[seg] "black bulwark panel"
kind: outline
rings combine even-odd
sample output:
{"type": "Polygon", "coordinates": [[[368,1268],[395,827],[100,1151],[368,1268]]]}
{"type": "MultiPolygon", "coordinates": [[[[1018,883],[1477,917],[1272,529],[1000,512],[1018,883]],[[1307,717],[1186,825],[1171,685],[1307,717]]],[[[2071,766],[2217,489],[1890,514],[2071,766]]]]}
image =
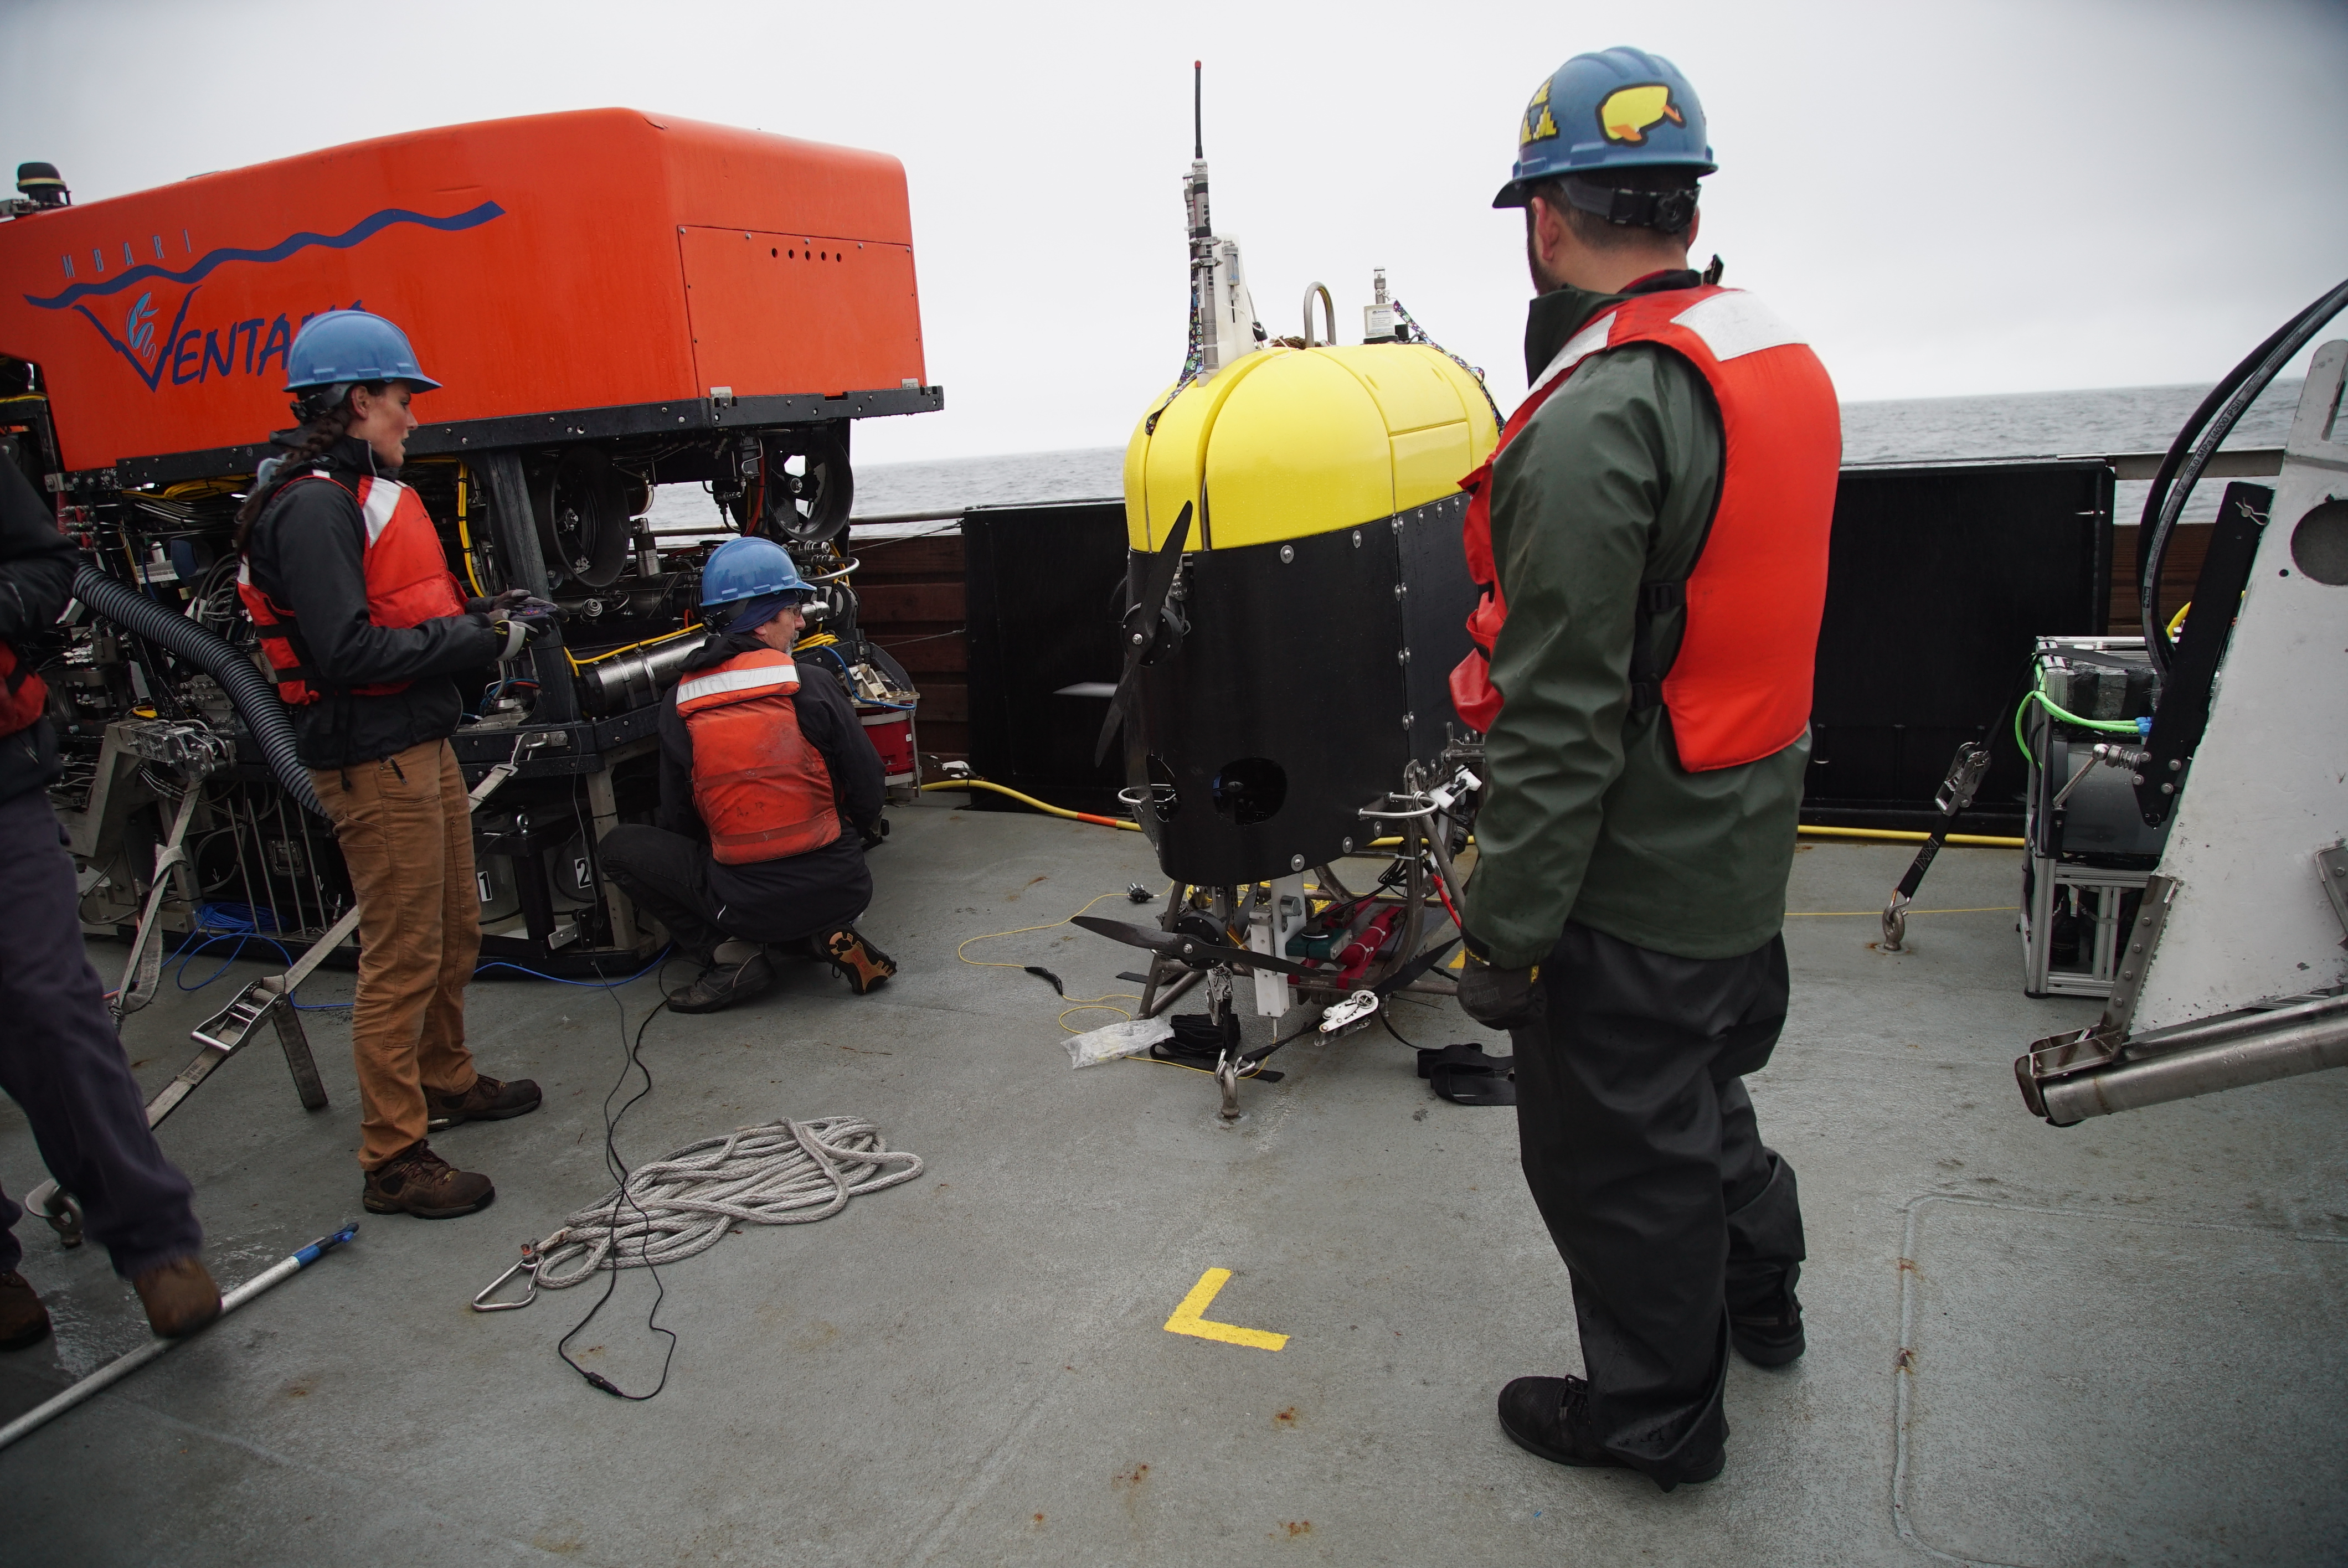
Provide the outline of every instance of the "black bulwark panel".
{"type": "Polygon", "coordinates": [[[1960,741],[1988,739],[1995,758],[1967,823],[2019,822],[2026,772],[2007,727],[2038,635],[2096,635],[2104,632],[2111,546],[2112,469],[2099,459],[1843,470],[1839,482],[1831,539],[1828,587],[1816,662],[1812,760],[1805,787],[1804,822],[1923,828],[1938,818],[1931,802],[1960,741]]]}
{"type": "MultiPolygon", "coordinates": [[[[1126,782],[1120,748],[1100,765],[1092,761],[1096,740],[1108,705],[1105,692],[1122,671],[1120,625],[1128,550],[1124,503],[1113,500],[972,509],[963,518],[968,610],[970,760],[975,773],[988,780],[1079,810],[1122,815],[1116,793],[1126,782]]],[[[985,809],[983,794],[971,804],[985,809]]]]}
{"type": "MultiPolygon", "coordinates": [[[[1167,875],[1195,885],[1225,886],[1287,875],[1294,866],[1324,864],[1376,833],[1355,814],[1399,784],[1410,742],[1405,676],[1399,537],[1416,531],[1385,519],[1279,543],[1200,551],[1189,556],[1180,589],[1189,630],[1178,653],[1142,671],[1141,705],[1151,779],[1173,791],[1159,805],[1159,857],[1167,875]]],[[[1147,557],[1128,556],[1131,588],[1138,593],[1147,557]]]]}

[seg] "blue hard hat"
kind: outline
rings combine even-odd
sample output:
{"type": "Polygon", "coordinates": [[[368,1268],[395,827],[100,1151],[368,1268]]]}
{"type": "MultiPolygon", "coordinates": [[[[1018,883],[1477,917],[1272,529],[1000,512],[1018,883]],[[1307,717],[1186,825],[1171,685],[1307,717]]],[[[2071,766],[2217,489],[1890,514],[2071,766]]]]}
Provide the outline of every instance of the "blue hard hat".
{"type": "Polygon", "coordinates": [[[1598,175],[1605,169],[1670,165],[1704,175],[1715,171],[1700,101],[1684,75],[1668,59],[1635,48],[1620,46],[1571,57],[1540,86],[1520,119],[1518,154],[1510,179],[1493,200],[1496,209],[1526,205],[1526,185],[1562,175],[1598,175]]]}
{"type": "Polygon", "coordinates": [[[401,381],[418,390],[434,390],[442,384],[424,374],[403,331],[390,321],[359,309],[327,311],[307,320],[297,333],[287,355],[287,391],[294,392],[360,383],[401,381]]]}
{"type": "Polygon", "coordinates": [[[700,606],[706,610],[784,592],[805,594],[808,589],[787,550],[774,541],[761,538],[745,538],[727,541],[712,553],[701,575],[700,606]]]}

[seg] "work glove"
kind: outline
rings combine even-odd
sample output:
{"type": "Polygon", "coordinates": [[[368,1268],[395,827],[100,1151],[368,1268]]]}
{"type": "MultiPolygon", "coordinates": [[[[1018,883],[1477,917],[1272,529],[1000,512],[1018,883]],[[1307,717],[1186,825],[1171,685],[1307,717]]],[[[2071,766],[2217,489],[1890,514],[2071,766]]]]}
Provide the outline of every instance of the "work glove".
{"type": "Polygon", "coordinates": [[[1545,1017],[1545,999],[1539,982],[1539,965],[1512,968],[1494,968],[1471,953],[1466,958],[1456,987],[1460,1006],[1472,1019],[1488,1028],[1510,1031],[1533,1026],[1545,1017]]]}
{"type": "Polygon", "coordinates": [[[859,828],[864,848],[869,850],[879,846],[889,835],[890,825],[886,817],[880,817],[859,828]]]}
{"type": "Polygon", "coordinates": [[[517,661],[530,645],[556,635],[561,618],[561,609],[551,601],[529,596],[525,590],[509,589],[493,601],[489,629],[501,639],[497,658],[500,663],[517,661]],[[511,599],[516,593],[522,595],[518,601],[511,599]]]}
{"type": "Polygon", "coordinates": [[[526,588],[510,588],[494,596],[471,598],[467,600],[467,609],[469,612],[481,614],[494,619],[506,614],[528,601],[531,596],[526,588]]]}

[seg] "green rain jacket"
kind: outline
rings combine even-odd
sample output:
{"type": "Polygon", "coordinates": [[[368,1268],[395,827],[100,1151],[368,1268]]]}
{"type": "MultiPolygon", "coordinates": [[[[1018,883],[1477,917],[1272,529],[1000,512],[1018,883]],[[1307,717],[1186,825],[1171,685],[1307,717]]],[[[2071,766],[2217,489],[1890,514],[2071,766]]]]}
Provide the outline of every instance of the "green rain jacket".
{"type": "MultiPolygon", "coordinates": [[[[1809,740],[1744,766],[1692,774],[1679,765],[1667,709],[1629,713],[1628,675],[1640,583],[1687,578],[1696,562],[1716,504],[1723,466],[1722,421],[1703,373],[1666,347],[1641,343],[1584,360],[1498,458],[1490,483],[1492,553],[1509,613],[1491,656],[1491,677],[1506,703],[1487,741],[1486,788],[1475,827],[1478,856],[1461,913],[1489,963],[1517,968],[1542,961],[1570,919],[1641,947],[1692,959],[1735,958],[1765,945],[1780,932],[1809,740]]],[[[1624,296],[1561,289],[1533,301],[1525,338],[1529,380],[1545,367],[1575,330],[1624,296]]],[[[1666,669],[1678,650],[1685,613],[1676,608],[1655,618],[1655,647],[1666,669]]],[[[1644,279],[1632,292],[1694,285],[1693,272],[1644,279]]]]}

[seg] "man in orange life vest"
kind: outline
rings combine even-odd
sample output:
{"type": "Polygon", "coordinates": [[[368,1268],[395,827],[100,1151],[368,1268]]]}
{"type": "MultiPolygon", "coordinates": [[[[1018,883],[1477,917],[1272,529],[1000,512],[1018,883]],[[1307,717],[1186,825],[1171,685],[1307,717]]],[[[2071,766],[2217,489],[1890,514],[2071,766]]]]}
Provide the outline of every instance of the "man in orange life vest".
{"type": "MultiPolygon", "coordinates": [[[[74,865],[45,788],[62,774],[43,681],[33,671],[28,647],[65,610],[80,553],[59,531],[55,514],[0,445],[0,907],[8,913],[0,950],[0,1086],[23,1111],[45,1164],[83,1206],[87,1233],[108,1249],[116,1273],[133,1282],[156,1333],[170,1338],[191,1333],[220,1315],[221,1295],[198,1255],[202,1236],[188,1180],[164,1155],[145,1119],[143,1099],[105,1002],[102,984],[84,948],[74,865]]],[[[29,1348],[49,1333],[50,1317],[31,1286],[16,1271],[24,1249],[12,1232],[24,1211],[0,1193],[0,1351],[29,1348]]]]}
{"type": "Polygon", "coordinates": [[[825,960],[862,996],[895,974],[896,965],[854,927],[873,896],[864,854],[883,836],[884,771],[842,684],[819,664],[794,661],[808,590],[788,552],[770,539],[732,539],[713,553],[703,569],[701,601],[713,634],[689,659],[660,712],[661,800],[655,825],[620,825],[598,846],[607,872],[666,927],[675,943],[705,971],[668,999],[674,1011],[712,1013],[757,995],[775,981],[774,957],[799,952],[825,960]]]}
{"type": "Polygon", "coordinates": [[[514,657],[552,624],[522,590],[469,600],[452,576],[434,526],[415,492],[398,482],[416,393],[434,389],[397,326],[361,310],[327,312],[304,323],[288,354],[288,384],[302,427],[274,437],[283,452],[265,465],[239,515],[240,590],[294,719],[298,753],[331,819],[362,915],[352,1038],[362,1105],[363,1204],[370,1212],[442,1219],[477,1212],[495,1197],[489,1176],[454,1169],[429,1148],[427,1131],[522,1115],[538,1108],[541,1091],[532,1081],[502,1081],[478,1071],[465,1042],[464,998],[481,946],[468,791],[449,742],[465,708],[458,680],[514,657]]]}
{"type": "Polygon", "coordinates": [[[1808,746],[1810,686],[1839,455],[1838,407],[1826,373],[1801,340],[1754,298],[1687,269],[1701,177],[1715,169],[1696,95],[1671,63],[1632,48],[1573,57],[1540,86],[1519,123],[1518,164],[1494,206],[1524,208],[1535,298],[1527,328],[1528,393],[1492,461],[1468,478],[1468,560],[1488,594],[1469,623],[1477,648],[1453,674],[1455,704],[1488,738],[1478,863],[1466,895],[1462,1007],[1514,1039],[1521,1164],[1570,1276],[1585,1376],[1517,1378],[1498,1397],[1503,1430],[1522,1447],[1561,1464],[1633,1467],[1667,1489],[1716,1476],[1725,1463],[1723,1393],[1730,1348],[1760,1366],[1784,1366],[1805,1348],[1796,1284],[1805,1245],[1792,1167],[1762,1143],[1743,1077],[1766,1063],[1785,1019],[1789,981],[1780,930],[1808,746]]]}

